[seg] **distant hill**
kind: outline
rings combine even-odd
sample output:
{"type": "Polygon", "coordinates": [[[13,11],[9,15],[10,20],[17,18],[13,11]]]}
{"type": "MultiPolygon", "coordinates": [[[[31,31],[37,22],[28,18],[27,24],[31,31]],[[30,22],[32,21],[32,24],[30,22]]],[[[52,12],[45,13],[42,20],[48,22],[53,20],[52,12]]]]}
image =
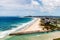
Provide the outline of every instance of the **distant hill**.
{"type": "Polygon", "coordinates": [[[54,18],[60,18],[60,16],[24,16],[27,17],[38,17],[45,18],[43,17],[54,18]]]}

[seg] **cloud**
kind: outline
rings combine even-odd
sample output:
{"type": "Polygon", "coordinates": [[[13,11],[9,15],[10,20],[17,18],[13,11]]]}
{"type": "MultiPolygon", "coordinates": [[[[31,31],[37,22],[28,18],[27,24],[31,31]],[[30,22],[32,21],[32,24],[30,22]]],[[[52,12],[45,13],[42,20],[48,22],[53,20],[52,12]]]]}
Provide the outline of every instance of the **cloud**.
{"type": "Polygon", "coordinates": [[[40,11],[46,11],[50,12],[54,10],[59,7],[60,7],[60,0],[38,0],[40,1],[36,0],[35,1],[33,0],[33,4],[34,2],[37,3],[32,5],[35,5],[36,8],[40,9],[40,11]],[[41,4],[43,5],[38,5],[41,4]],[[39,4],[39,2],[40,2],[40,3],[39,4]]]}
{"type": "Polygon", "coordinates": [[[29,15],[29,13],[32,14],[35,12],[31,10],[37,10],[37,9],[35,9],[35,7],[32,5],[32,0],[0,0],[0,10],[1,12],[0,13],[2,13],[1,15],[13,15],[13,14],[15,15],[14,13],[16,13],[17,15],[20,13],[21,16],[21,13],[22,13],[22,15],[27,14],[29,15]],[[24,11],[25,10],[25,11],[24,11]],[[29,11],[28,10],[29,10],[29,11]],[[21,12],[22,11],[22,12],[21,12]]]}
{"type": "Polygon", "coordinates": [[[55,9],[57,9],[58,7],[60,7],[60,0],[0,0],[0,10],[1,12],[0,13],[3,13],[2,15],[4,14],[9,14],[9,15],[11,14],[12,15],[12,13],[15,13],[16,12],[16,13],[20,13],[21,14],[21,13],[24,13],[21,15],[28,14],[28,15],[31,14],[31,15],[35,13],[38,13],[35,10],[39,11],[38,10],[42,12],[49,12],[49,13],[55,10],[55,9]],[[25,11],[23,12],[24,9],[25,11]],[[28,9],[29,11],[27,11],[28,9]],[[21,12],[22,11],[22,12],[21,12]]]}
{"type": "Polygon", "coordinates": [[[59,7],[60,7],[60,0],[0,0],[0,8],[9,10],[13,10],[22,8],[27,9],[36,9],[42,11],[50,11],[54,10],[59,7]]]}
{"type": "Polygon", "coordinates": [[[31,6],[31,0],[0,0],[0,6],[1,6],[5,9],[12,9],[23,8],[30,8],[31,6]]]}

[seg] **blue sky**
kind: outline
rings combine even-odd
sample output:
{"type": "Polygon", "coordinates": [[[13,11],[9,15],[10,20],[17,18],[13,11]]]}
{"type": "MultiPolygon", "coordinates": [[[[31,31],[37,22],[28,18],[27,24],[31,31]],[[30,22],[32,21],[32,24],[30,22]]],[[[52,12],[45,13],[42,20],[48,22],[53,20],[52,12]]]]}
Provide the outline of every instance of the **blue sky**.
{"type": "Polygon", "coordinates": [[[60,7],[59,9],[60,5],[60,0],[0,0],[0,16],[26,16],[30,15],[37,16],[52,16],[50,15],[55,16],[60,16],[60,7]]]}

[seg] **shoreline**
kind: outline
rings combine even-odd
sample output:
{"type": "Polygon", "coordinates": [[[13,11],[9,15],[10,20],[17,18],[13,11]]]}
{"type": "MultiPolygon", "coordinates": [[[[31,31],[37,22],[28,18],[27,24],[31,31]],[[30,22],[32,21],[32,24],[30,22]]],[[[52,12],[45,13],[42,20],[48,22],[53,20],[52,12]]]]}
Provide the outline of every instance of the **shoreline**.
{"type": "MultiPolygon", "coordinates": [[[[56,38],[60,38],[60,31],[53,31],[53,32],[49,31],[48,32],[44,32],[48,30],[43,30],[39,28],[43,28],[42,26],[38,26],[39,22],[40,22],[39,20],[40,20],[40,18],[38,18],[39,20],[35,21],[34,23],[32,23],[32,25],[28,26],[27,28],[24,28],[25,29],[19,30],[17,32],[14,32],[17,33],[17,34],[21,32],[22,35],[22,32],[26,33],[26,32],[30,32],[31,31],[31,32],[35,32],[37,30],[38,32],[40,32],[40,33],[38,33],[39,34],[34,36],[34,37],[43,37],[41,39],[43,38],[43,40],[51,40],[56,38]],[[41,34],[40,34],[41,33],[41,34]]],[[[14,34],[14,33],[13,34],[14,34]]]]}
{"type": "Polygon", "coordinates": [[[0,33],[0,38],[4,38],[10,34],[11,33],[13,33],[24,28],[29,24],[38,19],[34,18],[32,18],[34,19],[30,21],[25,24],[21,25],[16,28],[14,28],[10,30],[4,31],[0,33]]]}
{"type": "MultiPolygon", "coordinates": [[[[20,32],[22,33],[23,31],[25,34],[26,32],[34,32],[35,33],[36,30],[36,33],[37,33],[37,31],[40,32],[40,33],[38,33],[38,35],[36,35],[37,37],[43,37],[43,38],[46,36],[47,37],[46,40],[51,40],[56,38],[60,38],[59,34],[60,35],[60,31],[53,31],[53,32],[49,31],[47,32],[47,30],[42,30],[43,26],[41,26],[39,24],[41,19],[40,18],[37,18],[35,21],[33,20],[34,22],[32,23],[32,22],[29,22],[26,25],[23,25],[24,27],[22,28],[22,30],[20,29],[20,26],[16,29],[15,30],[10,30],[5,32],[6,36],[3,37],[3,38],[10,35],[9,34],[11,34],[11,33],[20,33],[20,32]],[[10,33],[9,31],[11,31],[10,33]],[[9,32],[9,34],[7,34],[9,32]],[[28,25],[28,24],[30,24],[28,25]],[[17,29],[18,29],[18,30],[17,29]],[[40,34],[41,33],[41,34],[40,34]],[[43,37],[44,36],[44,37],[43,37]],[[48,39],[47,39],[48,38],[48,39]]],[[[4,35],[4,34],[3,34],[4,35]]]]}
{"type": "Polygon", "coordinates": [[[49,30],[43,30],[43,27],[45,26],[40,26],[41,21],[40,23],[41,19],[39,18],[37,18],[37,20],[29,25],[23,29],[15,32],[16,33],[11,33],[11,35],[18,34],[16,35],[20,34],[24,34],[33,33],[41,32],[45,32],[49,30]]]}

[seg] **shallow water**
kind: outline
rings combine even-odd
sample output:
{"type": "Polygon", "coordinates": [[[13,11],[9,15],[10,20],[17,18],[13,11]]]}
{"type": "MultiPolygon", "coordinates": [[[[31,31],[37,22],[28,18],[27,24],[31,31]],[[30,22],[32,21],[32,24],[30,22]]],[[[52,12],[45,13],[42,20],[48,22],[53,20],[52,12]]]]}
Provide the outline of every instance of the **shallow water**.
{"type": "Polygon", "coordinates": [[[46,33],[48,32],[42,33],[37,33],[33,34],[21,35],[12,36],[12,37],[5,39],[8,40],[51,40],[57,38],[59,38],[60,36],[60,31],[53,31],[55,32],[50,32],[46,33]]]}

